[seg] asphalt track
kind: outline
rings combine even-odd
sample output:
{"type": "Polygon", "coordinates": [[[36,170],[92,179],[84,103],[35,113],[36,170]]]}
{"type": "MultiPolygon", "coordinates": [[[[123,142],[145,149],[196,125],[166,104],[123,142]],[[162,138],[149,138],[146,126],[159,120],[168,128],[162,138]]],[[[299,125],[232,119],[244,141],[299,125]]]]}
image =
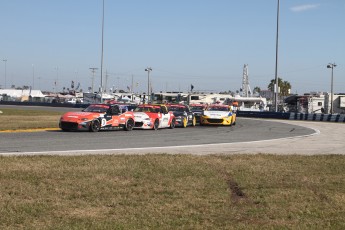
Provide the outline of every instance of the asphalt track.
{"type": "MultiPolygon", "coordinates": [[[[255,154],[259,153],[282,154],[345,154],[345,124],[341,123],[279,120],[273,120],[238,118],[237,125],[230,127],[195,127],[168,129],[162,129],[157,131],[149,130],[134,130],[129,132],[120,130],[116,131],[105,131],[96,133],[82,132],[63,132],[59,130],[31,132],[0,133],[0,155],[72,155],[95,154],[136,154],[157,153],[180,154],[255,154]]],[[[28,107],[32,109],[42,109],[42,107],[28,107]]]]}
{"type": "Polygon", "coordinates": [[[4,133],[0,133],[0,155],[72,155],[95,154],[135,154],[158,153],[181,154],[238,154],[245,153],[249,154],[262,153],[285,154],[344,154],[345,145],[343,131],[345,125],[333,123],[288,121],[238,118],[237,125],[230,127],[195,127],[168,129],[162,129],[157,131],[149,130],[134,130],[129,132],[120,130],[116,131],[105,131],[96,133],[82,132],[63,132],[59,130],[36,132],[4,133]]]}

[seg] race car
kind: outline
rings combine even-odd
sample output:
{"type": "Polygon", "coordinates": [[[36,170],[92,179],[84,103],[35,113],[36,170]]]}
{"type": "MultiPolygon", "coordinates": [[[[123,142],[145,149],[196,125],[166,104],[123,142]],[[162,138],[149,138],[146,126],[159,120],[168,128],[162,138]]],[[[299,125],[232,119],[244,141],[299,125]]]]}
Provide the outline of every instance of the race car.
{"type": "Polygon", "coordinates": [[[227,105],[214,104],[208,106],[207,110],[205,110],[201,116],[200,125],[226,125],[231,126],[236,124],[236,114],[232,112],[231,106],[227,105]]]}
{"type": "Polygon", "coordinates": [[[131,131],[134,126],[134,117],[133,112],[128,111],[128,107],[126,105],[112,104],[91,104],[85,109],[80,112],[68,112],[62,115],[60,119],[59,126],[63,131],[84,131],[97,132],[101,130],[108,130],[123,129],[127,131],[131,131]]]}
{"type": "Polygon", "coordinates": [[[196,119],[196,122],[199,123],[200,123],[200,118],[204,110],[206,110],[207,106],[206,104],[190,104],[189,107],[192,112],[193,112],[196,119]]]}
{"type": "Polygon", "coordinates": [[[134,118],[135,124],[134,129],[151,129],[156,130],[162,128],[168,128],[168,127],[172,129],[175,128],[175,117],[173,113],[167,110],[167,108],[165,105],[155,104],[142,104],[137,107],[134,111],[134,118]]]}
{"type": "Polygon", "coordinates": [[[178,104],[166,104],[168,111],[174,112],[173,113],[175,117],[175,124],[176,126],[185,128],[189,125],[191,126],[195,126],[196,124],[196,119],[193,112],[190,109],[188,105],[178,104]]]}

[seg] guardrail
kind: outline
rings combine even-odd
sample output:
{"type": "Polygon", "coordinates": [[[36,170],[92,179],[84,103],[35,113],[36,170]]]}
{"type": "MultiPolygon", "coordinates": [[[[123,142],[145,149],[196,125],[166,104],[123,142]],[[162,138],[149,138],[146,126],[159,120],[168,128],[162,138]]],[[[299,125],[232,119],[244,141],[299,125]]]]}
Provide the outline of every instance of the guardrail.
{"type": "Polygon", "coordinates": [[[345,114],[314,114],[296,113],[292,112],[288,113],[278,112],[263,112],[241,111],[237,111],[237,116],[240,117],[246,117],[263,118],[278,119],[299,120],[313,121],[334,122],[345,122],[345,114]]]}

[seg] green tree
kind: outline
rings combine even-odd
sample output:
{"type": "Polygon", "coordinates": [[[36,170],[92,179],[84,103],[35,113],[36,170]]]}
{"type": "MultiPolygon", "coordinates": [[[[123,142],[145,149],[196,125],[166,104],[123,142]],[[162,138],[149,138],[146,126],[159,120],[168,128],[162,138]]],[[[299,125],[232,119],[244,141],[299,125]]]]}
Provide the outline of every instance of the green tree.
{"type": "MultiPolygon", "coordinates": [[[[287,81],[283,81],[283,79],[279,78],[278,79],[278,87],[280,87],[280,90],[279,95],[282,96],[288,96],[290,93],[291,88],[291,84],[287,81]]],[[[268,86],[268,89],[272,91],[273,93],[274,91],[274,89],[275,79],[272,79],[268,86]]]]}

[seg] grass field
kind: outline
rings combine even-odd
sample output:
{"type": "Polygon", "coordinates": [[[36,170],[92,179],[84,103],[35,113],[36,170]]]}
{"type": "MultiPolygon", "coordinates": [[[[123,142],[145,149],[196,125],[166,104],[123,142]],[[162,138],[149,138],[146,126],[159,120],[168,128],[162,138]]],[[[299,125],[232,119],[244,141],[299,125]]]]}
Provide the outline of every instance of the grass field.
{"type": "MultiPolygon", "coordinates": [[[[147,154],[149,155],[89,156],[64,156],[0,157],[0,229],[345,229],[345,157],[337,155],[314,156],[238,155],[225,156],[219,155],[201,156],[185,155],[147,154]]],[[[8,110],[1,109],[0,120],[0,129],[47,128],[57,127],[61,112],[8,110]]]]}
{"type": "Polygon", "coordinates": [[[163,155],[119,156],[85,156],[63,157],[46,156],[28,157],[0,157],[0,229],[7,229],[221,229],[345,229],[345,158],[341,156],[284,156],[262,155],[211,156],[163,155]]]}

